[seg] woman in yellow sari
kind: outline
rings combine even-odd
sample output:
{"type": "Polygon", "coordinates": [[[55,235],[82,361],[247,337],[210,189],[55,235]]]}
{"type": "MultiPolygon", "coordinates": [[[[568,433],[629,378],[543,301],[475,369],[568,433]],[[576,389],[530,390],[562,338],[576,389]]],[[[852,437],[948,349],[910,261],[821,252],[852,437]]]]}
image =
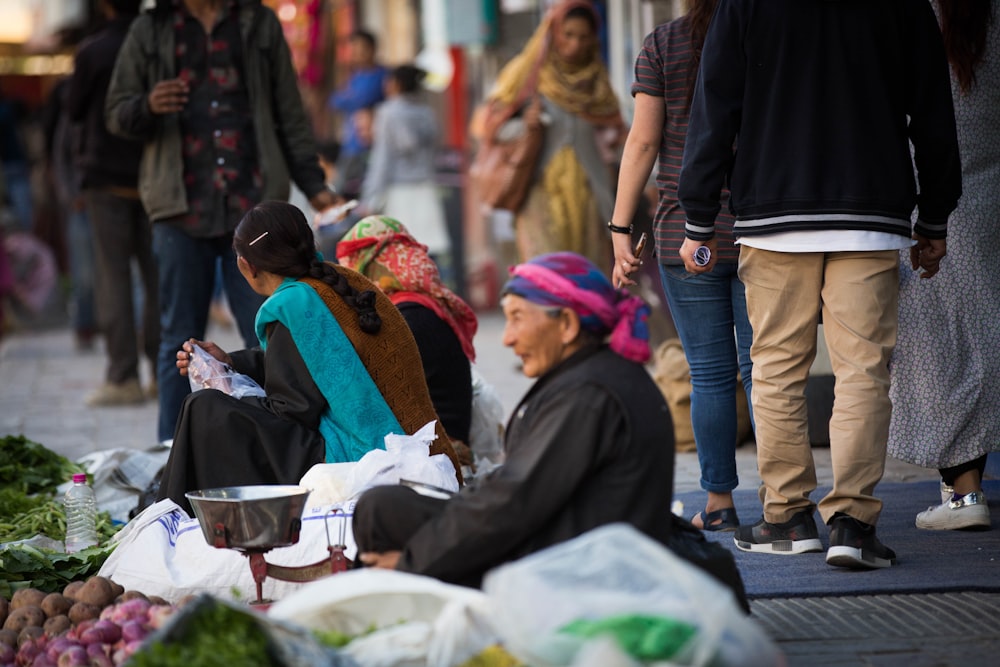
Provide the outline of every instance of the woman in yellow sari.
{"type": "Polygon", "coordinates": [[[603,221],[609,220],[613,205],[611,172],[604,154],[623,141],[625,130],[617,99],[611,87],[608,73],[600,58],[598,34],[599,18],[589,1],[571,0],[553,6],[522,51],[503,68],[489,99],[482,129],[483,136],[492,139],[517,130],[517,126],[543,124],[545,141],[535,170],[532,189],[515,219],[516,242],[521,263],[544,253],[568,250],[582,255],[609,271],[613,257],[609,235],[603,221]],[[511,119],[510,106],[518,102],[526,82],[530,83],[536,67],[539,105],[525,104],[511,119]]]}

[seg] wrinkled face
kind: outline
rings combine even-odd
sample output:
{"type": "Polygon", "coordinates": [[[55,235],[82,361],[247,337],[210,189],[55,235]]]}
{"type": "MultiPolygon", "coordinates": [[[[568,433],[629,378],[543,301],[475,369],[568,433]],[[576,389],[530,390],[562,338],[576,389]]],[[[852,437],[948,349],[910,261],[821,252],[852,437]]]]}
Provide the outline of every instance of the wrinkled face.
{"type": "Polygon", "coordinates": [[[564,358],[567,349],[564,343],[564,319],[550,314],[551,309],[532,303],[521,297],[509,294],[503,298],[502,305],[506,321],[503,337],[503,344],[512,349],[522,362],[524,375],[533,378],[541,376],[564,358]]]}
{"type": "Polygon", "coordinates": [[[573,64],[586,64],[592,56],[596,40],[596,36],[590,24],[586,19],[578,17],[570,17],[563,21],[555,34],[555,49],[558,55],[563,61],[573,64]]]}

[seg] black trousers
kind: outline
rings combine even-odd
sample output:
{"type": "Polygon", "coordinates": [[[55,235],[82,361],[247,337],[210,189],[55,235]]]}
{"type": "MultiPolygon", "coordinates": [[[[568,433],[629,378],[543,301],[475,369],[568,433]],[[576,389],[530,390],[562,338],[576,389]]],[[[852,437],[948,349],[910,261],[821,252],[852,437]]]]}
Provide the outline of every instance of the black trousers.
{"type": "Polygon", "coordinates": [[[978,470],[980,481],[982,479],[987,461],[987,454],[976,459],[950,468],[939,469],[943,482],[949,486],[953,486],[956,478],[962,474],[971,470],[978,470]]]}
{"type": "Polygon", "coordinates": [[[387,485],[372,488],[362,494],[356,505],[352,522],[355,541],[358,546],[358,553],[402,550],[408,541],[425,523],[439,514],[447,501],[421,495],[409,487],[387,485]]]}

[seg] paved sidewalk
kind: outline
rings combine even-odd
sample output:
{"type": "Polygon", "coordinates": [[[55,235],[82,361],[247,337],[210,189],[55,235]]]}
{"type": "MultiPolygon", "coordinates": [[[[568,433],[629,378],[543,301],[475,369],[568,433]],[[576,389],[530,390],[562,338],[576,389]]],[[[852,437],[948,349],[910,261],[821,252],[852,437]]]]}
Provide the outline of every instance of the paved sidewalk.
{"type": "MultiPolygon", "coordinates": [[[[913,667],[993,665],[1000,650],[1000,595],[968,594],[804,598],[753,601],[753,612],[787,653],[789,665],[857,665],[913,667]]],[[[22,434],[74,460],[95,451],[118,448],[145,450],[155,448],[156,403],[151,401],[137,407],[89,408],[84,405],[84,396],[102,381],[105,355],[100,346],[86,354],[75,350],[71,333],[65,326],[11,332],[0,344],[0,435],[22,434]]],[[[503,317],[497,312],[480,314],[480,331],[476,339],[479,372],[498,390],[508,414],[532,382],[520,374],[514,354],[502,346],[503,317]]],[[[699,472],[696,453],[679,453],[676,459],[675,492],[698,490],[699,472]]],[[[887,483],[938,479],[935,472],[890,459],[884,476],[887,483]]],[[[742,489],[758,486],[753,443],[740,447],[737,457],[742,489]]],[[[818,448],[814,450],[820,485],[831,484],[829,449],[818,448]]],[[[232,330],[212,328],[208,336],[227,350],[242,346],[232,330]]],[[[687,516],[700,508],[684,508],[687,516]]]]}

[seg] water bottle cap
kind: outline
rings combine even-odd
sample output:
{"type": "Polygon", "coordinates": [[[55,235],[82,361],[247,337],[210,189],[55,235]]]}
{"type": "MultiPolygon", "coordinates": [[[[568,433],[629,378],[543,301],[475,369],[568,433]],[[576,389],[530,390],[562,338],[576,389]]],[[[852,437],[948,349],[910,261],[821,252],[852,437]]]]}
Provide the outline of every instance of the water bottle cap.
{"type": "Polygon", "coordinates": [[[87,475],[84,473],[76,473],[78,474],[73,474],[72,479],[73,483],[85,483],[87,480],[87,475]]]}

